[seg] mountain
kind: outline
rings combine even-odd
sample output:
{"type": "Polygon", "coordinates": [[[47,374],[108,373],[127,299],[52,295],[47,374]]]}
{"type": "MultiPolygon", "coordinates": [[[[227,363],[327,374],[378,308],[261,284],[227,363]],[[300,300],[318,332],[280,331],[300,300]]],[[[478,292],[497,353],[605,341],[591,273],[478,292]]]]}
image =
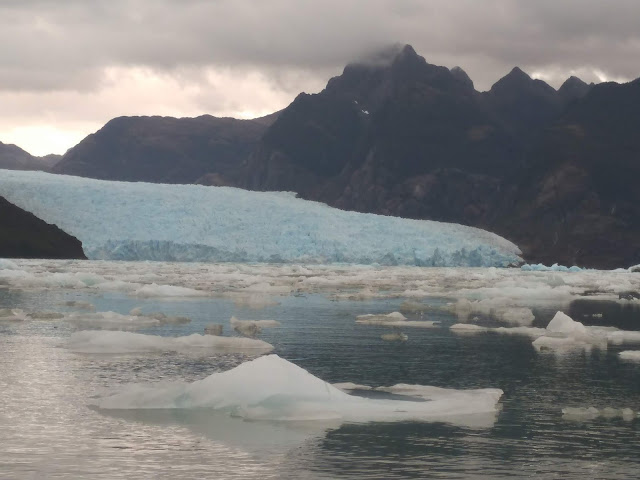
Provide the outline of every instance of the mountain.
{"type": "Polygon", "coordinates": [[[318,94],[300,93],[288,107],[274,115],[256,120],[219,119],[207,116],[190,119],[132,117],[115,119],[71,149],[54,168],[55,172],[108,179],[235,186],[252,190],[283,190],[342,209],[420,219],[454,222],[491,230],[521,245],[526,261],[571,264],[609,268],[640,263],[638,201],[636,184],[640,155],[637,83],[589,85],[572,76],[557,91],[541,80],[534,79],[517,66],[485,92],[476,91],[472,80],[460,67],[448,68],[429,64],[408,44],[372,58],[350,64],[318,94]]]}
{"type": "Polygon", "coordinates": [[[23,170],[38,170],[49,171],[59,158],[57,155],[50,155],[43,157],[37,157],[33,156],[24,150],[13,144],[5,144],[0,141],[0,169],[23,170]]]}
{"type": "Polygon", "coordinates": [[[64,232],[54,225],[48,224],[31,213],[21,209],[9,202],[4,198],[0,196],[0,258],[43,258],[66,259],[86,259],[80,241],[64,232]]]}
{"type": "MultiPolygon", "coordinates": [[[[264,134],[258,147],[251,155],[238,184],[246,188],[262,190],[294,190],[303,197],[325,202],[341,208],[418,218],[444,219],[452,215],[442,211],[442,198],[449,197],[455,201],[448,208],[456,211],[456,221],[465,216],[466,200],[459,197],[482,197],[493,190],[498,180],[514,171],[522,154],[516,137],[496,115],[492,108],[459,68],[454,71],[429,64],[409,46],[405,46],[386,63],[359,63],[348,65],[341,76],[331,79],[324,91],[314,95],[300,94],[264,134]],[[445,185],[444,178],[454,183],[445,185]]],[[[475,223],[484,212],[468,210],[468,223],[475,223]]]]}
{"type": "Polygon", "coordinates": [[[230,118],[219,118],[206,115],[195,118],[149,117],[119,117],[110,121],[97,132],[87,137],[65,154],[52,171],[57,173],[102,179],[132,181],[144,181],[164,183],[196,183],[202,175],[215,174],[224,177],[232,174],[255,146],[260,137],[273,120],[273,116],[252,120],[238,120],[230,118]]]}
{"type": "Polygon", "coordinates": [[[640,138],[637,134],[640,124],[640,80],[625,84],[607,83],[592,86],[583,98],[571,104],[559,118],[545,130],[529,156],[529,164],[520,174],[507,209],[502,209],[503,217],[496,221],[494,231],[506,233],[521,247],[527,256],[549,262],[563,260],[567,264],[571,263],[606,268],[639,263],[640,257],[640,138]]]}

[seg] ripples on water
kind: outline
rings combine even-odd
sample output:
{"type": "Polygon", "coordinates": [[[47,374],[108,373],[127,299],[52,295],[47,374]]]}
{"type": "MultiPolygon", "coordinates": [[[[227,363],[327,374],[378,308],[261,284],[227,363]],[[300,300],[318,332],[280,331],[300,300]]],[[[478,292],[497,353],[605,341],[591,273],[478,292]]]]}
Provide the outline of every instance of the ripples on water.
{"type": "MultiPolygon", "coordinates": [[[[280,303],[258,311],[236,306],[231,300],[209,298],[185,301],[140,300],[115,293],[96,294],[61,291],[32,291],[0,290],[0,308],[10,306],[32,311],[65,310],[59,305],[70,298],[91,301],[99,311],[113,310],[124,314],[134,307],[192,317],[191,324],[148,329],[144,333],[182,335],[200,331],[210,322],[228,323],[229,317],[278,319],[282,327],[263,331],[261,338],[275,345],[276,353],[329,382],[350,382],[375,386],[408,383],[460,388],[502,387],[502,408],[494,427],[474,429],[439,423],[385,423],[332,426],[302,425],[293,427],[265,422],[246,422],[205,411],[125,411],[109,414],[89,407],[92,397],[126,384],[180,380],[190,382],[233,367],[248,359],[241,355],[198,356],[170,353],[151,355],[91,355],[71,353],[60,346],[73,330],[62,321],[32,321],[0,326],[0,478],[261,478],[523,478],[636,478],[640,463],[640,420],[604,419],[569,421],[562,419],[561,409],[570,405],[640,409],[640,365],[619,361],[616,348],[556,356],[536,354],[529,338],[493,335],[455,336],[447,329],[407,329],[409,341],[397,344],[380,341],[383,327],[355,325],[355,315],[398,310],[402,298],[336,302],[313,294],[277,298],[280,303]]],[[[628,330],[640,330],[639,310],[619,309],[594,323],[615,325],[628,330]]],[[[571,308],[575,318],[604,310],[603,305],[574,303],[571,308]]],[[[441,320],[445,327],[458,320],[444,312],[430,314],[430,320],[441,320]]],[[[555,310],[535,309],[537,321],[547,321],[555,310]]]]}

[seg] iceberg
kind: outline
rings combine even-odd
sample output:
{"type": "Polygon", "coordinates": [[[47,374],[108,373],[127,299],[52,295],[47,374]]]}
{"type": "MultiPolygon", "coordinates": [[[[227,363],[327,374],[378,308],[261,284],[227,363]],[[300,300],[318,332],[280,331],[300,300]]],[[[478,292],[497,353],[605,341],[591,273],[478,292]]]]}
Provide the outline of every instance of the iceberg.
{"type": "Polygon", "coordinates": [[[244,363],[226,372],[215,373],[204,379],[188,384],[183,383],[157,386],[132,385],[123,391],[98,399],[97,407],[104,409],[209,409],[249,420],[342,422],[447,421],[454,423],[464,423],[467,416],[476,421],[479,416],[486,415],[495,416],[498,409],[498,402],[503,393],[500,389],[455,390],[415,385],[400,385],[378,390],[392,392],[390,399],[373,399],[352,395],[312,375],[302,368],[275,355],[268,355],[244,363]]]}
{"type": "Polygon", "coordinates": [[[45,173],[2,170],[0,177],[0,196],[46,221],[55,224],[82,241],[85,253],[92,260],[119,260],[199,261],[204,262],[341,263],[391,265],[501,267],[521,263],[520,251],[516,245],[492,233],[479,229],[455,224],[415,220],[345,211],[297,198],[291,192],[251,192],[229,187],[211,187],[196,185],[167,185],[105,181],[45,173]]]}

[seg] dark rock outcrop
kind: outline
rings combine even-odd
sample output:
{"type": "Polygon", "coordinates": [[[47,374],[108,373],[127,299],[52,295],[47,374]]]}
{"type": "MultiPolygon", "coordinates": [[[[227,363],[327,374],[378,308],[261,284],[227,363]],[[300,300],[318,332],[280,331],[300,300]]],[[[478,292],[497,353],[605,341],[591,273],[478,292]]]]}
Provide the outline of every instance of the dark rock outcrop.
{"type": "Polygon", "coordinates": [[[66,233],[54,225],[49,224],[0,197],[0,258],[38,258],[61,259],[86,259],[81,242],[74,237],[66,233]]]}

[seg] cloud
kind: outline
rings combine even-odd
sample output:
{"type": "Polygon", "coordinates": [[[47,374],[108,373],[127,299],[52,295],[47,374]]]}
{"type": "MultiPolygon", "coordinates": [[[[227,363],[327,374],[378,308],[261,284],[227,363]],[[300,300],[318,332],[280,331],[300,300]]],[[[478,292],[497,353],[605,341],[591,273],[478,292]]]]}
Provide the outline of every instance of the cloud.
{"type": "Polygon", "coordinates": [[[0,140],[6,141],[7,122],[22,126],[29,121],[25,112],[48,110],[64,122],[100,124],[114,116],[135,110],[143,114],[170,112],[177,115],[208,113],[216,115],[283,108],[299,91],[317,91],[348,62],[394,43],[409,43],[430,62],[450,67],[458,65],[467,71],[479,89],[486,89],[515,65],[552,82],[556,87],[573,72],[582,72],[588,82],[599,78],[630,79],[639,77],[640,32],[637,28],[640,5],[636,0],[597,1],[593,0],[534,1],[508,0],[348,0],[134,0],[3,0],[0,4],[0,95],[5,119],[0,122],[0,140]],[[24,100],[24,104],[14,100],[9,111],[4,107],[7,96],[24,100]],[[65,105],[65,101],[79,102],[83,106],[65,105]]]}

